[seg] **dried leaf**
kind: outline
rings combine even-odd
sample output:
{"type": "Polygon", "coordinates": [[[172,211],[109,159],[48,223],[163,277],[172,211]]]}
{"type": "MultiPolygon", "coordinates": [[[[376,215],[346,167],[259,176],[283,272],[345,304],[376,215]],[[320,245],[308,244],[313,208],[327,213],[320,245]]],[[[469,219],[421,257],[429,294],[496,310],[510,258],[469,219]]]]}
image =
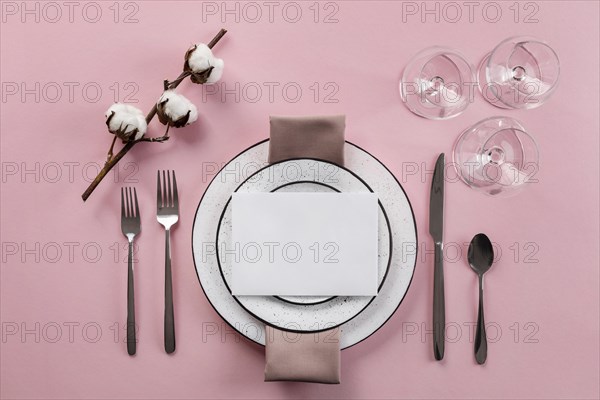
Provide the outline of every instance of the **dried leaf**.
{"type": "Polygon", "coordinates": [[[106,124],[108,128],[109,126],[109,132],[110,130],[110,122],[113,117],[114,117],[115,113],[115,111],[112,111],[110,116],[106,119],[106,124]]]}
{"type": "Polygon", "coordinates": [[[157,104],[157,118],[158,116],[160,122],[164,125],[166,125],[170,123],[170,119],[166,114],[164,109],[164,105],[168,102],[168,99],[165,99],[165,100],[157,104]]]}
{"type": "Polygon", "coordinates": [[[185,54],[185,60],[183,70],[187,72],[191,72],[188,61],[192,53],[196,50],[197,46],[198,45],[193,45],[195,46],[190,47],[185,54]]]}
{"type": "Polygon", "coordinates": [[[206,83],[212,72],[214,68],[213,66],[212,66],[207,69],[203,71],[196,73],[192,73],[190,77],[190,80],[194,83],[198,84],[202,84],[206,83]]]}
{"type": "Polygon", "coordinates": [[[191,110],[188,110],[187,114],[183,116],[177,120],[172,122],[171,125],[172,126],[176,128],[178,128],[186,126],[190,116],[191,110]]]}

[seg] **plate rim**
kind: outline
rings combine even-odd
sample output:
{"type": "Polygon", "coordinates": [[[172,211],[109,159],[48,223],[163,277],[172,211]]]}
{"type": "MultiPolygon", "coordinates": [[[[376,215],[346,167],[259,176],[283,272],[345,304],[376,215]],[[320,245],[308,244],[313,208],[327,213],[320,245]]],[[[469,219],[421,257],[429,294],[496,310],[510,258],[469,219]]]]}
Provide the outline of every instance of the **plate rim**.
{"type": "MultiPolygon", "coordinates": [[[[417,266],[419,242],[419,234],[413,207],[411,202],[405,190],[396,177],[387,166],[371,153],[360,146],[349,141],[345,140],[344,142],[366,153],[379,163],[392,177],[405,196],[407,202],[412,216],[415,235],[415,248],[416,254],[411,276],[404,294],[394,309],[386,319],[372,332],[360,340],[348,346],[341,348],[342,351],[353,347],[368,339],[381,329],[396,313],[409,291],[415,276],[415,270],[417,266]]],[[[196,216],[208,189],[212,185],[218,174],[234,160],[244,153],[271,140],[267,138],[255,143],[242,150],[230,158],[219,170],[212,178],[204,190],[194,213],[194,220],[192,226],[192,234],[190,239],[190,243],[195,272],[201,289],[212,309],[229,327],[240,334],[242,338],[261,347],[265,347],[265,345],[250,339],[242,332],[226,319],[222,315],[208,296],[203,286],[198,273],[196,258],[194,252],[194,235],[196,220],[196,216]]]]}

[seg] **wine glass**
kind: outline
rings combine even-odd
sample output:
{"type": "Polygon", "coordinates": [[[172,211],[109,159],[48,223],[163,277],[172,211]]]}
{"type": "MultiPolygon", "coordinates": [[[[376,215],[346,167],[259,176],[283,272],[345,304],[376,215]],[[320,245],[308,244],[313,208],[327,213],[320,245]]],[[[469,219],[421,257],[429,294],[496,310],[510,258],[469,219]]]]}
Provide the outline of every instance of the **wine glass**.
{"type": "Polygon", "coordinates": [[[518,121],[507,117],[492,117],[481,121],[465,130],[458,139],[453,149],[453,162],[459,176],[466,184],[489,195],[513,195],[528,184],[538,181],[535,176],[538,171],[539,156],[538,148],[534,139],[518,121]]]}
{"type": "Polygon", "coordinates": [[[494,48],[482,61],[478,70],[478,79],[481,92],[488,102],[500,108],[514,109],[521,108],[529,109],[537,107],[544,103],[556,89],[559,80],[560,66],[558,57],[554,50],[543,41],[530,37],[521,36],[506,39],[494,48]]]}
{"type": "Polygon", "coordinates": [[[473,97],[476,82],[472,67],[461,54],[454,50],[442,47],[430,47],[416,54],[405,68],[400,84],[400,93],[403,101],[410,111],[424,118],[441,120],[451,118],[458,115],[464,111],[473,97]]]}

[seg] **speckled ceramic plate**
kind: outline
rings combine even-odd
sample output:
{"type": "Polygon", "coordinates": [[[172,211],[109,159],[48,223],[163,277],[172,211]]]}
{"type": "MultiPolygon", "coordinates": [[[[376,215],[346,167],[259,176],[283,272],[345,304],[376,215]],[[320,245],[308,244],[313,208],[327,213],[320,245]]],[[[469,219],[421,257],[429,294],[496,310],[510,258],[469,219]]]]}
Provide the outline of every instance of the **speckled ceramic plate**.
{"type": "MultiPolygon", "coordinates": [[[[236,296],[235,299],[252,315],[263,322],[279,329],[297,332],[317,332],[336,327],[357,316],[375,298],[371,296],[341,296],[331,298],[324,302],[321,297],[311,304],[290,304],[290,298],[286,298],[287,302],[272,296],[236,296]]],[[[296,190],[301,187],[310,192],[327,189],[340,192],[372,192],[372,189],[350,170],[324,161],[309,159],[297,159],[275,163],[261,169],[251,176],[237,188],[235,192],[271,192],[279,190],[296,190]]],[[[216,240],[217,248],[217,261],[226,286],[230,291],[234,257],[228,256],[227,250],[233,249],[232,235],[231,202],[227,201],[221,216],[216,240]]],[[[380,203],[378,230],[378,276],[379,288],[383,284],[391,258],[391,232],[385,211],[380,203]]],[[[308,299],[296,300],[306,303],[308,299]]]]}
{"type": "MultiPolygon", "coordinates": [[[[372,155],[355,145],[346,142],[344,149],[345,155],[345,167],[359,175],[377,194],[387,213],[393,238],[392,260],[386,279],[377,296],[359,315],[340,326],[342,349],[352,346],[367,338],[385,324],[399,306],[407,292],[411,282],[416,262],[417,248],[417,235],[413,212],[406,194],[392,173],[372,155]]],[[[209,302],[221,317],[234,329],[252,341],[265,345],[265,324],[248,313],[231,295],[222,278],[216,258],[215,238],[221,213],[232,193],[242,182],[266,164],[269,143],[266,139],[245,150],[228,163],[216,174],[206,190],[197,208],[192,234],[192,248],[196,271],[202,288],[209,302]]]]}

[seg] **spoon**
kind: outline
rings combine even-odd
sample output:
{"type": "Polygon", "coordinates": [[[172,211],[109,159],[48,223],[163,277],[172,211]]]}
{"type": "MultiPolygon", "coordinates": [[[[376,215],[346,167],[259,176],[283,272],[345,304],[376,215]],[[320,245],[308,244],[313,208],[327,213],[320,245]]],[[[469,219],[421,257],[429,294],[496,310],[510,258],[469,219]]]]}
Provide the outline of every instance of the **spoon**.
{"type": "Polygon", "coordinates": [[[487,357],[487,340],[485,328],[483,300],[483,274],[488,271],[492,265],[494,257],[493,248],[492,244],[488,237],[483,233],[479,233],[473,237],[468,249],[468,261],[471,268],[478,274],[479,282],[479,296],[478,317],[476,333],[474,345],[475,357],[478,364],[484,364],[487,357]]]}

